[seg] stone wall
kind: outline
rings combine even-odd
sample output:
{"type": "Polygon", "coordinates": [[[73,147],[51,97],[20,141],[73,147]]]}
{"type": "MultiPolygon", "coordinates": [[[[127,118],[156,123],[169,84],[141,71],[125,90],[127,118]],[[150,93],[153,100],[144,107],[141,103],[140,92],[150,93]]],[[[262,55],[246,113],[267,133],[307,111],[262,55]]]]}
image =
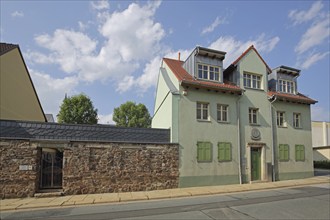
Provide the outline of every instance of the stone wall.
{"type": "Polygon", "coordinates": [[[36,191],[38,185],[39,173],[38,174],[39,166],[40,151],[36,147],[30,145],[29,141],[0,141],[0,165],[1,169],[0,174],[0,197],[2,198],[29,197],[33,196],[36,191]]]}
{"type": "MultiPolygon", "coordinates": [[[[60,150],[63,150],[63,178],[62,182],[64,195],[92,193],[123,192],[174,188],[178,188],[179,170],[179,146],[175,144],[139,144],[117,143],[101,143],[73,142],[73,143],[62,145],[60,150]]],[[[12,140],[2,140],[0,145],[1,159],[1,172],[0,176],[1,192],[1,198],[28,197],[33,196],[39,189],[39,167],[42,147],[56,146],[56,144],[48,144],[44,142],[35,142],[12,140]]]]}
{"type": "Polygon", "coordinates": [[[178,153],[178,146],[174,145],[126,144],[90,144],[76,143],[70,148],[64,150],[63,190],[65,194],[97,193],[114,192],[143,191],[148,190],[174,188],[178,187],[179,166],[178,153]]]}

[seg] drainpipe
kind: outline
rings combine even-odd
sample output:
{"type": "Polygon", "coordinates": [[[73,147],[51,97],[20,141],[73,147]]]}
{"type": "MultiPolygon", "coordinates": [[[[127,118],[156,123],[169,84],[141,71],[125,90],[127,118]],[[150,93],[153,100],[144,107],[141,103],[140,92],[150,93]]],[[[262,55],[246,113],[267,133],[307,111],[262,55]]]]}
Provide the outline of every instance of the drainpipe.
{"type": "Polygon", "coordinates": [[[237,130],[238,146],[238,163],[239,181],[241,185],[242,183],[242,176],[241,159],[241,145],[240,130],[241,132],[240,125],[240,100],[243,96],[244,94],[244,90],[239,98],[238,98],[236,102],[237,110],[237,125],[238,129],[237,130]]]}
{"type": "Polygon", "coordinates": [[[272,156],[271,160],[272,158],[271,164],[272,162],[272,179],[274,183],[276,181],[275,176],[275,146],[274,129],[274,121],[272,105],[277,99],[277,96],[275,96],[274,100],[270,102],[270,106],[271,120],[271,130],[272,134],[271,137],[272,149],[271,147],[272,151],[272,156]]]}

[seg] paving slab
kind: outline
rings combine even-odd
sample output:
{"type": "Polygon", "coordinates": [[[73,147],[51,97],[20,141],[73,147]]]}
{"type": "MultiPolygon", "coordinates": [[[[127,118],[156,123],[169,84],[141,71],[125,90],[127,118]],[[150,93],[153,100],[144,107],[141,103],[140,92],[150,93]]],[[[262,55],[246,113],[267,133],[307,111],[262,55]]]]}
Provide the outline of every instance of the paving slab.
{"type": "Polygon", "coordinates": [[[158,199],[171,198],[171,197],[170,193],[166,190],[156,190],[152,191],[147,191],[146,194],[147,195],[149,199],[158,199]]]}
{"type": "Polygon", "coordinates": [[[107,203],[120,202],[120,200],[118,194],[119,193],[108,193],[104,194],[100,197],[96,198],[95,197],[94,204],[103,203],[107,203]]]}
{"type": "Polygon", "coordinates": [[[171,198],[185,197],[192,196],[190,195],[192,194],[187,191],[181,189],[183,188],[178,188],[174,189],[170,189],[166,190],[170,193],[171,198]]]}

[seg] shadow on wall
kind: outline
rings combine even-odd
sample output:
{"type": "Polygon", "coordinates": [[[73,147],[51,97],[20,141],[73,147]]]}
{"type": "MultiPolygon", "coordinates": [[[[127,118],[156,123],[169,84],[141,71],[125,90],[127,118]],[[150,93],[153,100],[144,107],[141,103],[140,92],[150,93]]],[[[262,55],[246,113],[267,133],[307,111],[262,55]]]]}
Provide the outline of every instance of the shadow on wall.
{"type": "Polygon", "coordinates": [[[313,160],[316,161],[330,161],[330,146],[329,148],[323,149],[313,149],[313,160]]]}

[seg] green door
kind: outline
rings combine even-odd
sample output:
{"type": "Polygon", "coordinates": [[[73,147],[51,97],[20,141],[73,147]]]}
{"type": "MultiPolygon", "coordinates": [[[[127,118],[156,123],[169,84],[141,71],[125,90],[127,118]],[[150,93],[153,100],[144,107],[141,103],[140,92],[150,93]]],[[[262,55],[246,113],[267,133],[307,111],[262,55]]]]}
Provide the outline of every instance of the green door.
{"type": "Polygon", "coordinates": [[[252,181],[259,180],[260,180],[261,174],[261,148],[251,148],[251,179],[252,181]]]}

